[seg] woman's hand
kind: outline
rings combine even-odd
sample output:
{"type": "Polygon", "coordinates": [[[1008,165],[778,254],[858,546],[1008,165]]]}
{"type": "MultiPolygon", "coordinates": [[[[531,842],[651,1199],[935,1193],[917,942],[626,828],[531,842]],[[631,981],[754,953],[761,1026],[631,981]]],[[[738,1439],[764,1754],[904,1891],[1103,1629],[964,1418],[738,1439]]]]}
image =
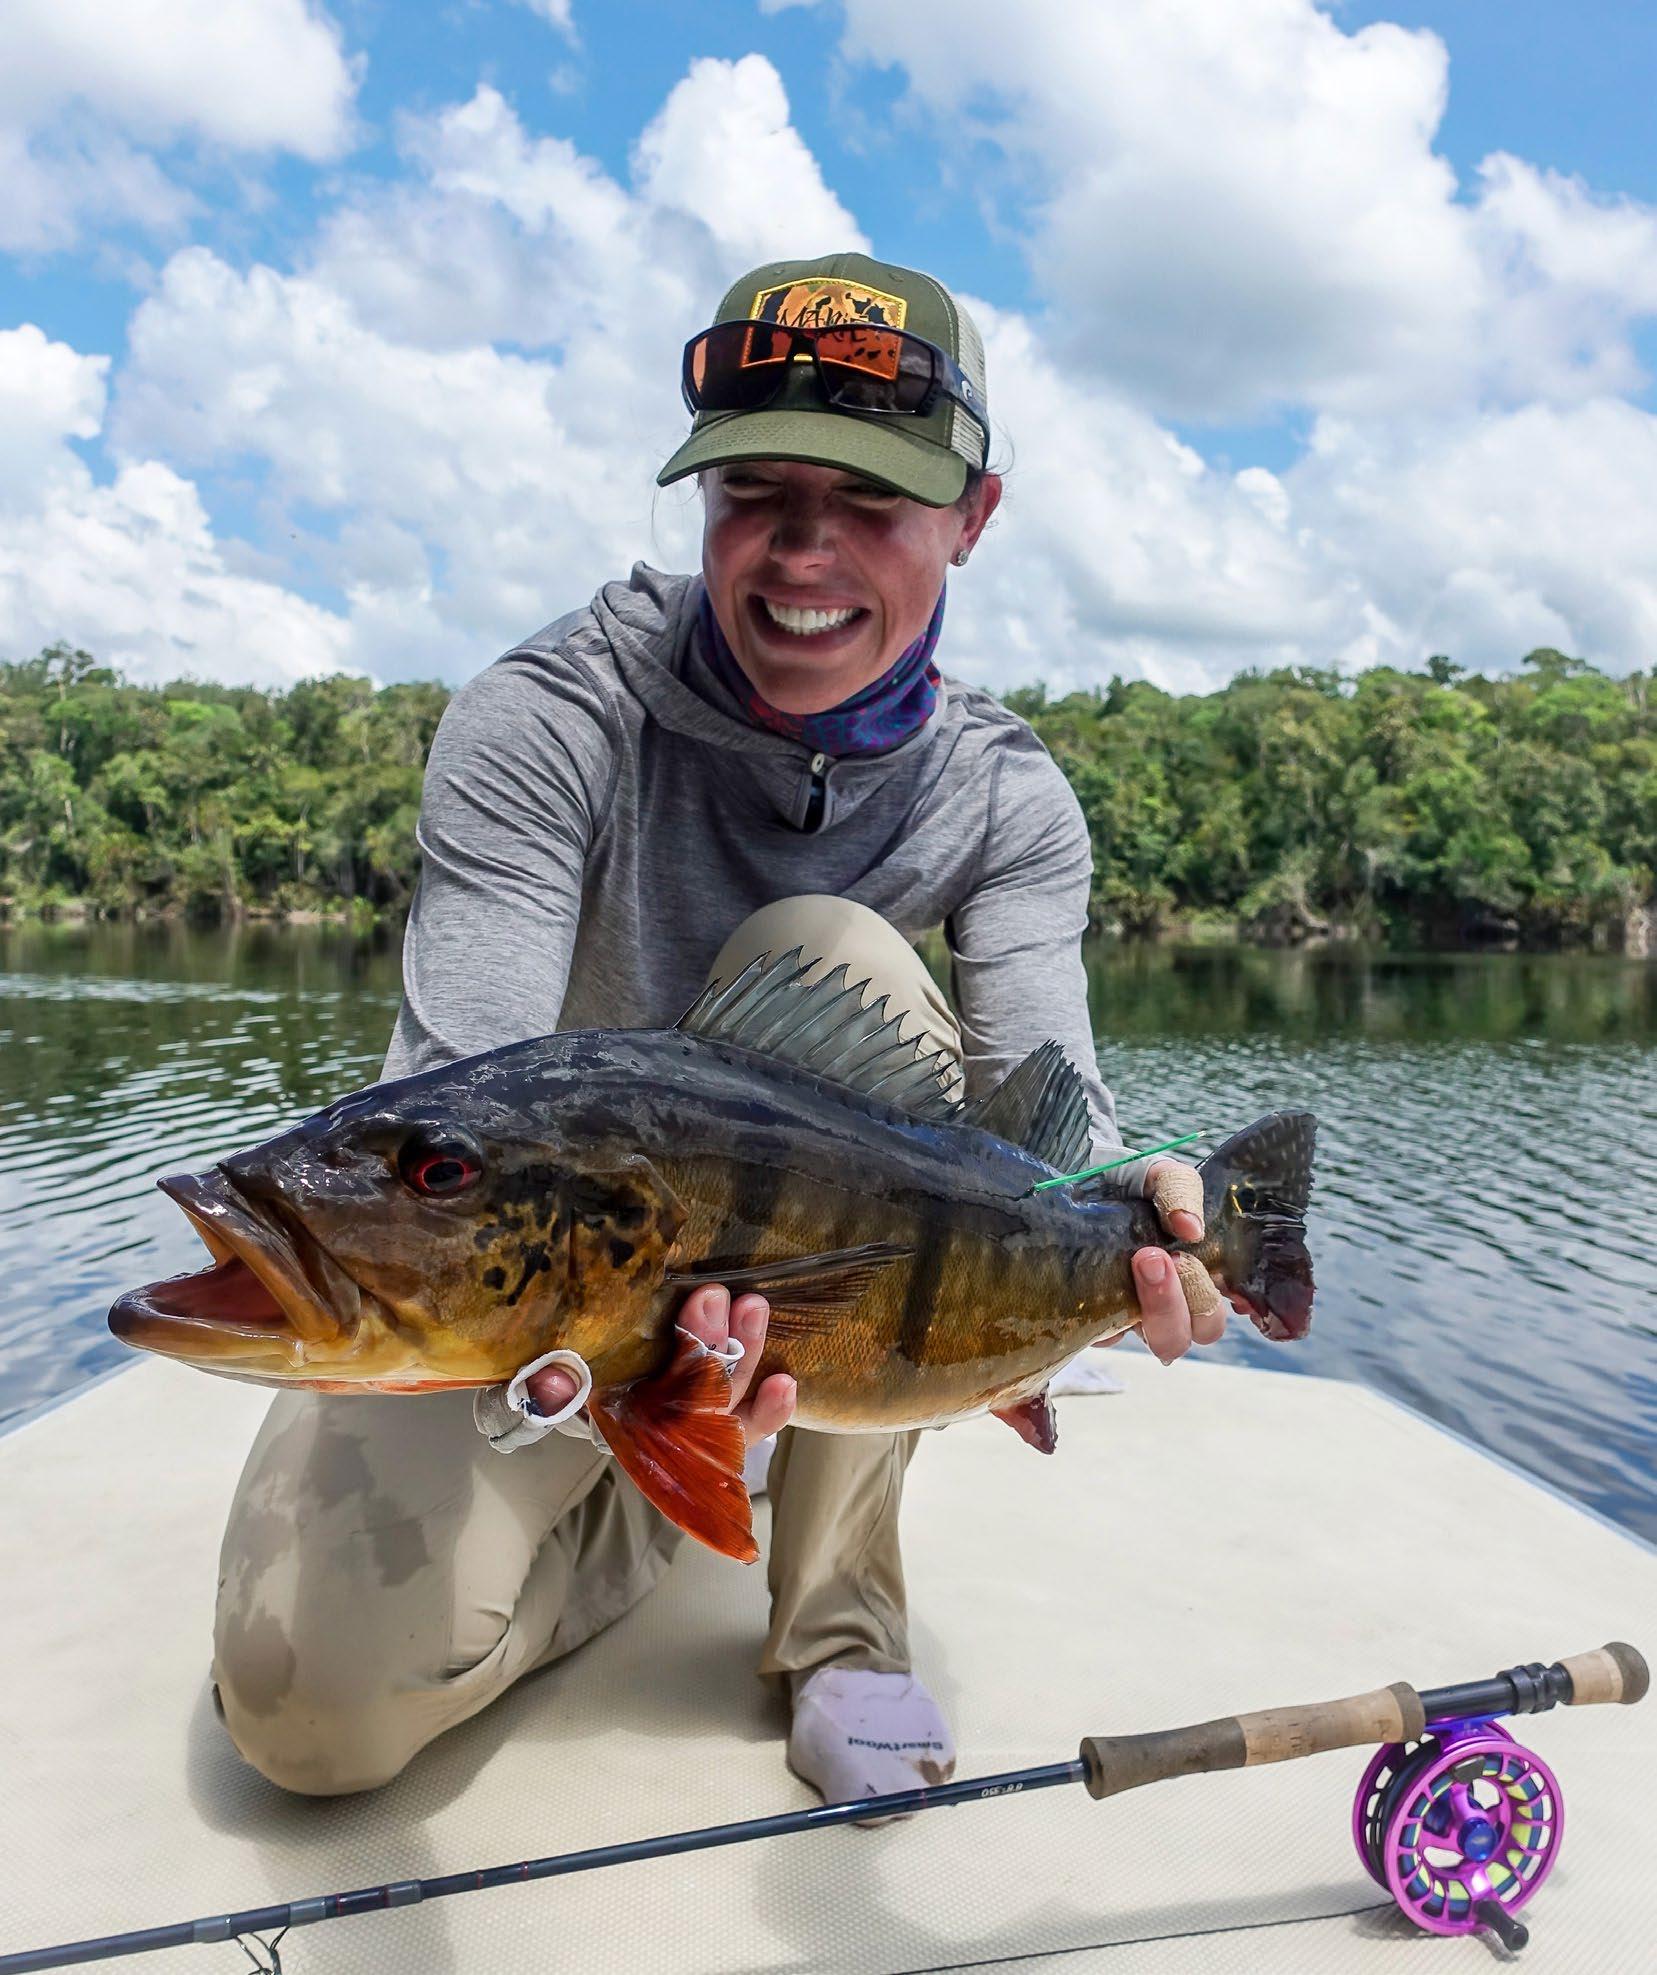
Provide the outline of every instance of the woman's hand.
{"type": "MultiPolygon", "coordinates": [[[[1213,1344],[1224,1333],[1225,1301],[1206,1270],[1192,1256],[1173,1257],[1160,1248],[1148,1247],[1136,1251],[1131,1261],[1141,1317],[1136,1327],[1150,1349],[1164,1365],[1174,1362],[1194,1344],[1213,1344]]],[[[1202,1184],[1198,1170],[1179,1161],[1160,1159],[1150,1167],[1145,1186],[1165,1232],[1179,1242],[1194,1243],[1203,1237],[1202,1184]]],[[[1128,1333],[1123,1332],[1101,1343],[1112,1346],[1128,1333]]],[[[1245,1306],[1234,1298],[1231,1305],[1240,1312],[1245,1306]]]]}
{"type": "MultiPolygon", "coordinates": [[[[749,1394],[764,1346],[770,1308],[764,1296],[748,1292],[733,1300],[725,1286],[707,1283],[687,1294],[674,1321],[710,1349],[722,1349],[732,1336],[744,1345],[743,1357],[732,1371],[730,1409],[736,1416],[750,1445],[777,1432],[793,1415],[797,1392],[795,1380],[784,1374],[771,1374],[750,1398],[749,1394]]],[[[544,1414],[555,1414],[573,1397],[578,1387],[572,1374],[559,1367],[548,1367],[526,1381],[533,1404],[544,1414]]]]}

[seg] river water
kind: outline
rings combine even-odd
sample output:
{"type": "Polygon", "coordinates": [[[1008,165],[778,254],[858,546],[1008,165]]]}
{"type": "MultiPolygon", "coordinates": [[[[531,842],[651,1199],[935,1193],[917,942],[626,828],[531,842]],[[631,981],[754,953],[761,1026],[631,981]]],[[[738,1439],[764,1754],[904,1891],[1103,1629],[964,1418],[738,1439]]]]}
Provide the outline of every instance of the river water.
{"type": "MultiPolygon", "coordinates": [[[[1216,1356],[1358,1380],[1399,1399],[1654,1540],[1657,1533],[1657,966],[1607,956],[1383,955],[1338,947],[1309,952],[1095,945],[1087,958],[1100,1058],[1130,1146],[1201,1129],[1218,1138],[1268,1108],[1307,1107],[1321,1120],[1311,1235],[1319,1288],[1312,1336],[1299,1346],[1269,1346],[1239,1318],[1216,1356]]],[[[127,1286],[199,1266],[206,1257],[178,1210],[153,1189],[155,1177],[237,1150],[376,1075],[398,1001],[397,936],[361,941],[329,928],[0,927],[0,1421],[66,1392],[124,1358],[103,1322],[109,1302],[127,1286]]],[[[1407,1475],[1376,1475],[1430,1542],[1477,1543],[1449,1505],[1415,1502],[1407,1475]]]]}

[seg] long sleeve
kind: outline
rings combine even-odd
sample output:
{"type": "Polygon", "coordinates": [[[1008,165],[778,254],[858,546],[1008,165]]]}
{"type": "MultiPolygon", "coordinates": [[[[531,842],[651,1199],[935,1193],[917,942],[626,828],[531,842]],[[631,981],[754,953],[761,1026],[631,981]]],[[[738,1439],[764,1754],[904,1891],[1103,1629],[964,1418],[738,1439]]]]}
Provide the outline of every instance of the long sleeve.
{"type": "MultiPolygon", "coordinates": [[[[1092,1117],[1096,1158],[1102,1161],[1123,1150],[1113,1097],[1099,1074],[1081,954],[1093,867],[1091,844],[1079,805],[1057,766],[1032,734],[1013,741],[996,755],[983,861],[973,890],[944,928],[952,957],[954,998],[963,1036],[967,1093],[975,1098],[991,1090],[1035,1048],[1050,1038],[1058,1040],[1084,1081],[1092,1117]]],[[[1113,1190],[1138,1193],[1148,1162],[1135,1162],[1112,1175],[1113,1190]]]]}
{"type": "Polygon", "coordinates": [[[577,666],[551,669],[545,660],[508,656],[477,676],[458,693],[444,714],[427,763],[418,832],[423,868],[403,941],[404,994],[382,1075],[401,1076],[556,1029],[565,992],[580,914],[586,855],[607,808],[615,771],[615,749],[605,728],[612,715],[577,666]]]}

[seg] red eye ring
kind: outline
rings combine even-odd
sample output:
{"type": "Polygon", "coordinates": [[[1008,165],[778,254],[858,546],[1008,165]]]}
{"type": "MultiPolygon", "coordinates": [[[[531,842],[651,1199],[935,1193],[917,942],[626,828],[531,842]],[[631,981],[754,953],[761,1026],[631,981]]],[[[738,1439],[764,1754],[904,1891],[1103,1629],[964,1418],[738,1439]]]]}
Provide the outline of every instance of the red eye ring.
{"type": "Polygon", "coordinates": [[[459,1191],[477,1178],[480,1169],[466,1160],[447,1153],[435,1153],[420,1161],[408,1173],[408,1182],[418,1191],[435,1196],[448,1195],[459,1191]]]}
{"type": "Polygon", "coordinates": [[[415,1193],[428,1198],[448,1198],[465,1190],[480,1177],[484,1167],[481,1149],[466,1137],[451,1131],[427,1131],[414,1133],[399,1153],[398,1168],[401,1179],[415,1193]]]}

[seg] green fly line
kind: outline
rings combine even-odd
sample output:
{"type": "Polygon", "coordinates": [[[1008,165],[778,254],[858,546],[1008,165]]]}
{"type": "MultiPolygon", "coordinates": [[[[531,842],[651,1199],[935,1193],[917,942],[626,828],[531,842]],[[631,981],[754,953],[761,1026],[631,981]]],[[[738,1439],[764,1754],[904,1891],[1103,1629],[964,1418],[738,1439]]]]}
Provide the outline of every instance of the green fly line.
{"type": "Polygon", "coordinates": [[[1204,1135],[1200,1132],[1192,1132],[1142,1151],[1130,1152],[1112,1161],[1090,1167],[1074,1174],[1059,1176],[1036,1184],[1030,1191],[1039,1191],[1056,1186],[1073,1184],[1097,1176],[1138,1160],[1193,1143],[1204,1135]]]}

